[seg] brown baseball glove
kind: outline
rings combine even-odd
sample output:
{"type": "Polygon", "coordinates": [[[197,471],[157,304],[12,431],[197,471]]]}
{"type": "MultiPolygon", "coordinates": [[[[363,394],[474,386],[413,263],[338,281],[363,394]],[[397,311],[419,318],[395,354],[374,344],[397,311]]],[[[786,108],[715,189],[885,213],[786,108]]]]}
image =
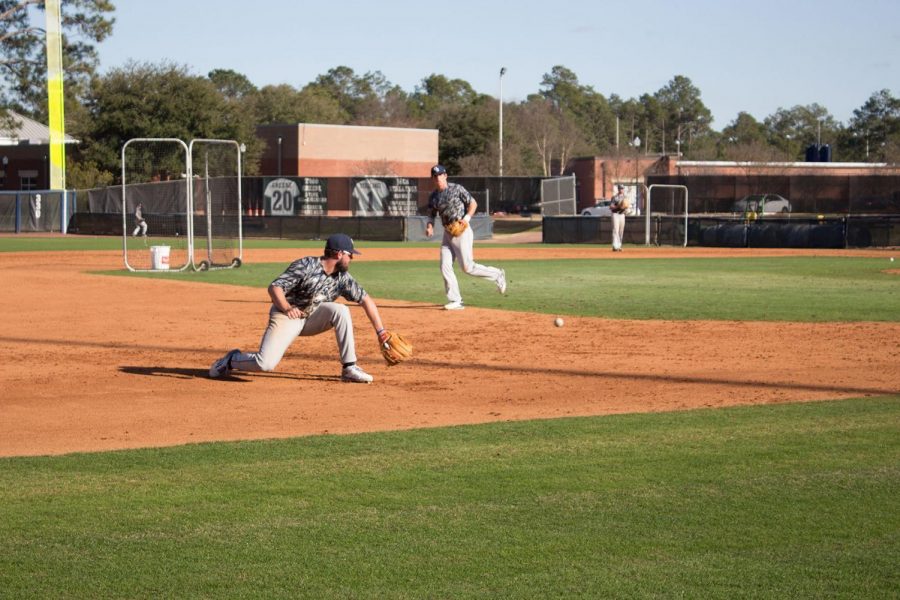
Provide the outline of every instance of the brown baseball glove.
{"type": "Polygon", "coordinates": [[[386,362],[391,366],[395,365],[411,357],[413,352],[413,346],[398,333],[385,331],[379,336],[381,352],[386,362]]]}
{"type": "Polygon", "coordinates": [[[444,226],[446,230],[452,237],[457,237],[463,233],[466,229],[468,227],[468,223],[464,220],[458,220],[450,223],[444,226]]]}

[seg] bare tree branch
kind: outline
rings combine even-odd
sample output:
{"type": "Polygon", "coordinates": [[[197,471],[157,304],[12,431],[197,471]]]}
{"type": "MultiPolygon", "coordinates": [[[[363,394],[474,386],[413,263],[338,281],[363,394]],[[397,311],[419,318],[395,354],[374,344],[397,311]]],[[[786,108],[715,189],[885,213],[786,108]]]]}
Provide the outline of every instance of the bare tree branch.
{"type": "Polygon", "coordinates": [[[23,0],[6,11],[0,14],[0,21],[4,21],[8,20],[11,16],[17,12],[26,8],[30,5],[36,5],[41,4],[44,0],[23,0]]]}

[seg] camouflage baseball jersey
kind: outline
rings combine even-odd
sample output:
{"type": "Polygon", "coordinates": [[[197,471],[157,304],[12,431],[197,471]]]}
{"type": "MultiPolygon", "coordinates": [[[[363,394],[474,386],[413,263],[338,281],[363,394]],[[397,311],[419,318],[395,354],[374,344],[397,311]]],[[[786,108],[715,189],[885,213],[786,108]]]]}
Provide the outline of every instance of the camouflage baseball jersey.
{"type": "Polygon", "coordinates": [[[463,186],[449,182],[447,188],[442,191],[437,189],[432,192],[428,202],[429,213],[432,219],[439,214],[443,225],[447,225],[464,217],[473,199],[471,195],[463,186]]]}
{"type": "Polygon", "coordinates": [[[325,273],[319,258],[315,256],[309,256],[297,260],[290,264],[284,273],[274,280],[271,284],[284,290],[285,296],[289,303],[310,314],[323,302],[332,302],[340,296],[349,301],[359,303],[364,299],[367,293],[349,273],[345,272],[340,273],[336,272],[329,276],[325,273]]]}

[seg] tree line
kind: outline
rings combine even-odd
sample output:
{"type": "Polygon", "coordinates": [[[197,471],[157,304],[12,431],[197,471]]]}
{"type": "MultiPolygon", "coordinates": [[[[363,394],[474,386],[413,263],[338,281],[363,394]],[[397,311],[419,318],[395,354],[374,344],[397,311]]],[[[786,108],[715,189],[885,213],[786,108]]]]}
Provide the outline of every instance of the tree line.
{"type": "MultiPolygon", "coordinates": [[[[101,76],[95,46],[112,33],[114,6],[107,0],[64,0],[62,5],[67,132],[81,141],[67,152],[67,185],[80,189],[109,185],[117,180],[121,146],[132,137],[223,138],[245,142],[245,174],[258,174],[262,143],[254,134],[256,125],[279,123],[308,123],[429,128],[440,130],[439,158],[455,175],[499,175],[499,99],[476,92],[468,82],[433,73],[422,79],[411,92],[401,89],[378,71],[359,74],[347,66],[337,66],[300,87],[285,84],[257,87],[244,74],[228,69],[216,69],[204,76],[192,73],[190,66],[168,62],[146,63],[132,61],[101,76]]],[[[664,87],[636,98],[607,97],[579,81],[575,72],[559,64],[544,74],[536,92],[521,101],[503,103],[503,175],[508,176],[547,176],[574,157],[615,154],[678,154],[694,160],[802,161],[807,146],[820,142],[832,146],[834,160],[900,163],[900,101],[886,89],[874,91],[847,123],[841,123],[820,103],[782,108],[760,120],[743,111],[718,132],[711,127],[713,116],[702,100],[700,91],[686,75],[675,75],[664,87]]],[[[0,0],[0,64],[2,68],[2,104],[42,122],[47,122],[46,90],[43,33],[31,24],[27,5],[44,6],[39,0],[0,0]]]]}

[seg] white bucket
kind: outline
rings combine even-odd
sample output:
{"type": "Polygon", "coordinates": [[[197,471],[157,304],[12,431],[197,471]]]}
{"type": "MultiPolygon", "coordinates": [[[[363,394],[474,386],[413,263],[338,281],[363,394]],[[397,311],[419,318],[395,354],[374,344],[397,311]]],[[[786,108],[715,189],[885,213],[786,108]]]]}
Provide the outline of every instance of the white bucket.
{"type": "Polygon", "coordinates": [[[151,246],[150,249],[151,261],[152,269],[157,270],[169,270],[169,260],[170,246],[151,246]]]}

